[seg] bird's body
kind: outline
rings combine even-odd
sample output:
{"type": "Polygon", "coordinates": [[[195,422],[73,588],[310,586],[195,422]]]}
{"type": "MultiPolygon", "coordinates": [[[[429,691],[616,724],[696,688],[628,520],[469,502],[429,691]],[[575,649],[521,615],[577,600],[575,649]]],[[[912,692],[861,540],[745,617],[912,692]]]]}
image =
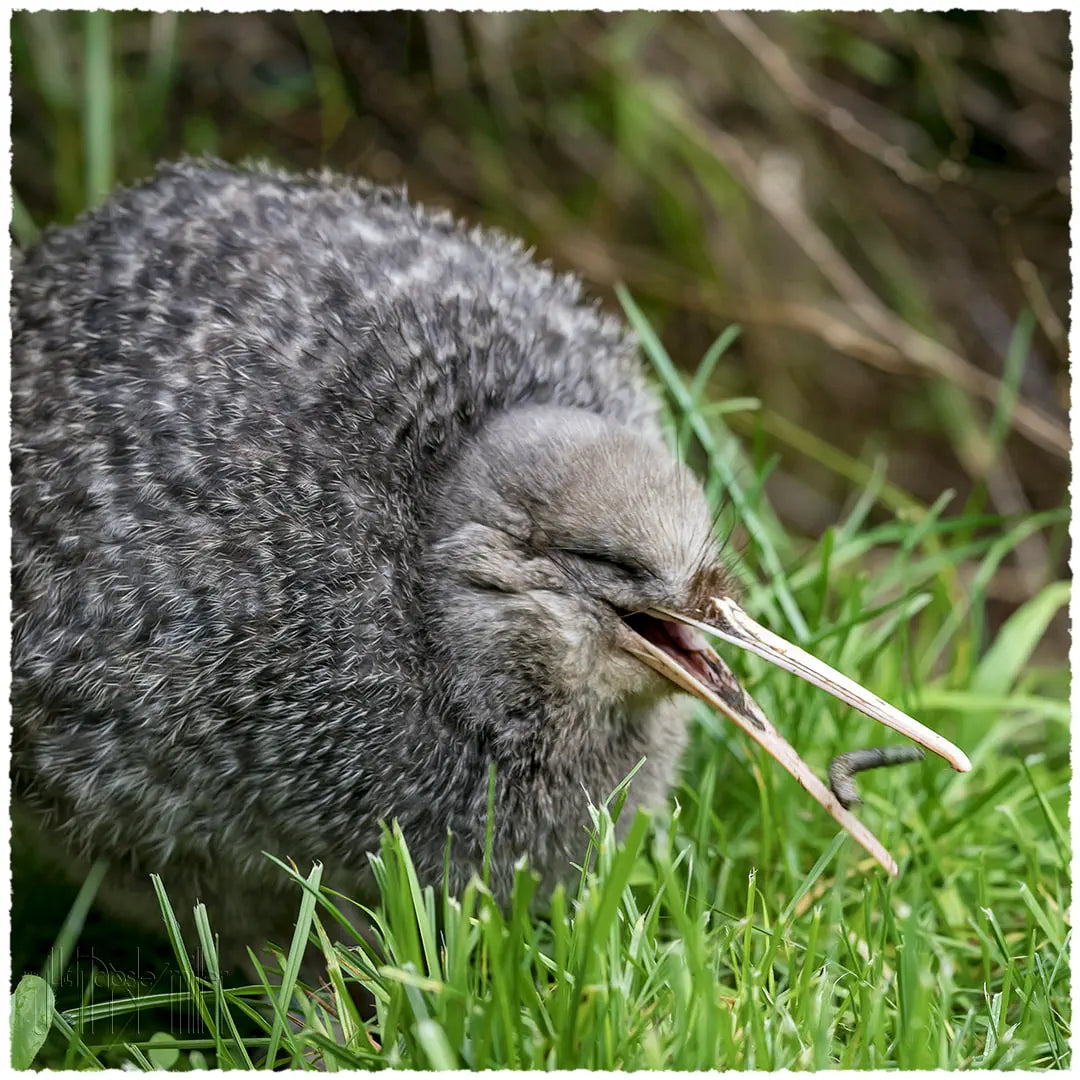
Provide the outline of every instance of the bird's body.
{"type": "Polygon", "coordinates": [[[206,162],[169,166],[69,228],[51,231],[15,268],[12,296],[13,773],[16,819],[66,862],[104,857],[113,868],[106,895],[134,915],[155,912],[147,875],[161,873],[179,911],[202,898],[221,937],[236,947],[287,934],[296,891],[263,853],[324,863],[332,886],[370,902],[369,852],[378,846],[381,822],[399,821],[422,879],[438,880],[447,854],[452,887],[483,864],[491,764],[496,768],[492,883],[504,895],[523,855],[550,886],[584,853],[589,798],[603,799],[639,764],[623,814],[664,803],[684,745],[689,692],[725,714],[772,755],[893,874],[897,865],[771,726],[700,631],[761,654],[967,769],[967,758],[951,744],[754,622],[735,604],[700,484],[667,450],[635,347],[620,324],[582,301],[578,284],[534,263],[517,243],[412,206],[402,195],[327,176],[303,178],[206,162]]]}
{"type": "Polygon", "coordinates": [[[423,877],[439,877],[449,828],[457,883],[482,861],[490,761],[497,767],[495,881],[504,888],[521,854],[552,881],[584,850],[587,797],[602,798],[644,757],[630,803],[662,804],[681,752],[687,699],[673,697],[645,667],[640,680],[608,673],[576,628],[530,636],[526,629],[577,600],[547,574],[592,572],[575,545],[603,542],[605,498],[634,501],[618,474],[653,470],[665,492],[651,512],[685,548],[688,573],[709,553],[709,522],[700,490],[667,453],[635,350],[619,323],[581,302],[578,284],[533,263],[518,243],[416,208],[401,195],[355,183],[189,163],[167,167],[69,228],[50,232],[15,271],[13,291],[13,626],[14,788],[19,817],[70,853],[113,861],[116,899],[148,893],[146,875],[161,872],[179,907],[198,895],[225,936],[276,931],[295,909],[295,896],[262,852],[325,862],[333,882],[364,897],[380,820],[399,819],[423,877]],[[529,568],[528,552],[563,498],[582,495],[578,464],[605,489],[580,509],[583,534],[562,539],[570,566],[529,568]],[[476,475],[497,470],[501,446],[518,445],[533,460],[525,492],[512,475],[477,485],[476,475]],[[520,563],[504,581],[496,565],[505,540],[520,563]]]}

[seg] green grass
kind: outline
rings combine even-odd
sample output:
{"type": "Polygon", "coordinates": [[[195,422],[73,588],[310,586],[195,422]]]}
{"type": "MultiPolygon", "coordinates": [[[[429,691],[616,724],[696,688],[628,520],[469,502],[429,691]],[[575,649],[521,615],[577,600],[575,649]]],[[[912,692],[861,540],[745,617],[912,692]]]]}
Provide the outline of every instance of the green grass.
{"type": "MultiPolygon", "coordinates": [[[[707,460],[709,490],[726,492],[751,536],[739,565],[751,611],[948,736],[970,754],[973,772],[958,776],[936,761],[864,779],[862,816],[899,859],[901,877],[889,881],[785,773],[720,717],[701,711],[669,816],[635,818],[623,844],[612,838],[619,795],[595,810],[593,838],[582,837],[583,869],[549,899],[536,897],[536,879],[522,866],[509,904],[501,909],[480,879],[456,897],[418,884],[404,837],[391,825],[373,865],[381,894],[369,942],[339,916],[334,897],[319,890],[320,866],[301,873],[279,864],[299,885],[295,938],[261,985],[229,986],[216,968],[212,911],[196,910],[197,940],[182,941],[164,889],[156,882],[181,981],[168,995],[90,986],[84,1001],[58,1006],[38,1064],[193,1068],[210,1062],[233,1068],[322,1063],[328,1068],[1064,1068],[1069,1064],[1068,923],[1069,892],[1067,675],[1029,662],[1049,618],[1069,598],[1067,585],[1055,582],[1018,610],[985,645],[987,584],[1001,558],[1037,524],[977,514],[943,517],[948,497],[870,525],[870,510],[883,497],[880,477],[855,500],[847,517],[810,546],[785,533],[763,491],[763,472],[677,373],[627,293],[622,296],[673,407],[673,432],[690,430],[707,460]],[[305,949],[324,955],[330,985],[317,993],[297,980],[305,949]],[[169,1015],[187,1006],[186,1030],[169,1033],[169,1015]],[[349,984],[363,986],[371,1007],[356,1007],[349,984]]],[[[821,771],[835,752],[880,741],[880,728],[798,680],[743,654],[730,659],[766,712],[821,771]]],[[[69,957],[87,902],[82,896],[54,954],[69,957]]],[[[23,986],[24,1017],[41,1019],[42,983],[23,986]]],[[[1036,523],[1045,530],[1065,520],[1063,510],[1036,523]]],[[[55,984],[65,960],[46,969],[55,984]]]]}

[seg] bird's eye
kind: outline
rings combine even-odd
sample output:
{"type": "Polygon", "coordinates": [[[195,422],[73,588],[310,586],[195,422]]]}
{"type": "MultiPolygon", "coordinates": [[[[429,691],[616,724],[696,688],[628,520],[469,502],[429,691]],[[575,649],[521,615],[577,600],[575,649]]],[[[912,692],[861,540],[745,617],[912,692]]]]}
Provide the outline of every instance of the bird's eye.
{"type": "Polygon", "coordinates": [[[647,565],[624,553],[595,548],[565,548],[565,553],[585,562],[614,571],[627,578],[634,580],[656,577],[647,565]]]}

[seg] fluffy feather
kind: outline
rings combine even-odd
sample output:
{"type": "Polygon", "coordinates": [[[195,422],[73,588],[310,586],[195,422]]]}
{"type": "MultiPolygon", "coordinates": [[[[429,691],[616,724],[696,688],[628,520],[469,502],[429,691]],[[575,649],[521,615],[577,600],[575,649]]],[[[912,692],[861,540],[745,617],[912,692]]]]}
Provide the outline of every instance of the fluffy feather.
{"type": "Polygon", "coordinates": [[[584,851],[586,792],[600,799],[644,756],[629,805],[663,803],[684,741],[685,702],[609,640],[614,613],[654,599],[687,598],[716,568],[708,513],[698,485],[662,446],[655,403],[624,327],[582,300],[578,282],[534,263],[519,243],[410,204],[402,194],[327,175],[300,177],[209,162],[169,165],[68,228],[51,230],[15,270],[13,288],[13,641],[14,779],[19,820],[71,855],[112,859],[111,900],[136,913],[150,896],[145,875],[161,871],[178,907],[199,896],[226,938],[251,941],[287,926],[296,899],[262,852],[326,862],[332,883],[363,898],[370,888],[366,852],[377,846],[379,820],[399,819],[424,878],[441,875],[447,828],[453,833],[451,874],[458,885],[482,859],[489,760],[497,763],[495,883],[504,890],[522,853],[552,882],[584,851]]]}

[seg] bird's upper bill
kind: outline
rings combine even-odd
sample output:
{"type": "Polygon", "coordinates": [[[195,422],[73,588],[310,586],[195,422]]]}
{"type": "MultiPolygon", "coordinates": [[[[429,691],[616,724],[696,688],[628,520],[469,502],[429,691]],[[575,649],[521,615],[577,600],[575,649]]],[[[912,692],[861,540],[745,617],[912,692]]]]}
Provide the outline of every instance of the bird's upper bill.
{"type": "Polygon", "coordinates": [[[815,685],[944,758],[957,771],[968,771],[971,765],[965,754],[950,742],[806,652],[756,623],[730,597],[713,598],[706,621],[660,607],[626,617],[630,633],[623,635],[622,647],[673,682],[727,716],[772,756],[823,806],[828,813],[892,875],[899,873],[895,861],[868,829],[845,807],[776,730],[703,636],[702,631],[757,655],[815,685]]]}

